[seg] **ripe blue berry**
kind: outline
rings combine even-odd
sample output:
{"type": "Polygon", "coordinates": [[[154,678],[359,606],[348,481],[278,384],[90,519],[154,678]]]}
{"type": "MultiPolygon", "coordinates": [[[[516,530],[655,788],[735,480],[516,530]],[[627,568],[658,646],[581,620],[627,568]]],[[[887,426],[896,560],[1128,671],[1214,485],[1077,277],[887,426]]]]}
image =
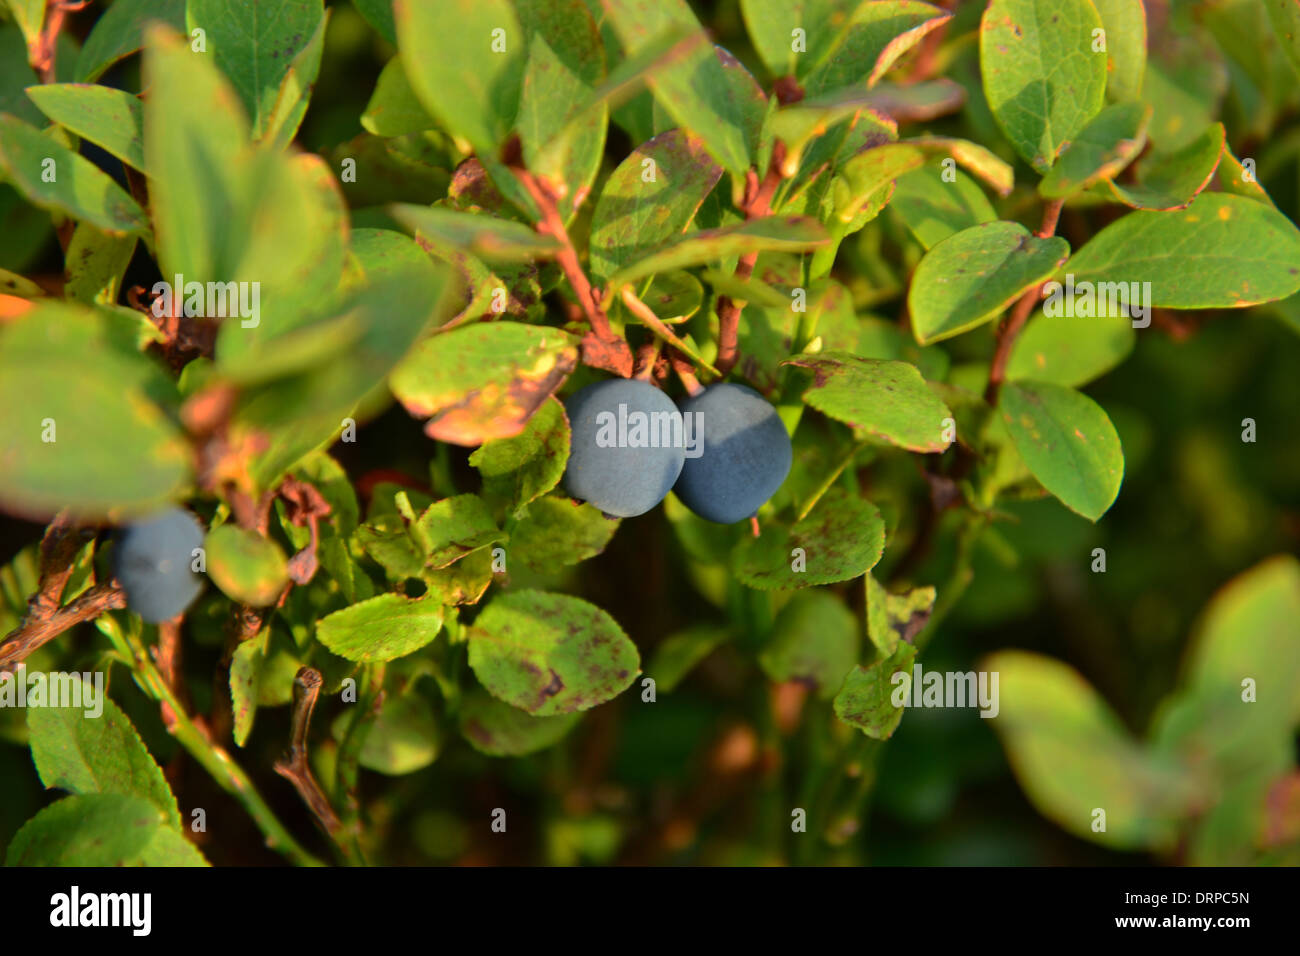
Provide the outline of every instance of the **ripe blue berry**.
{"type": "Polygon", "coordinates": [[[169,620],[184,611],[198,595],[203,585],[201,577],[191,570],[194,549],[201,547],[204,539],[203,528],[189,512],[173,508],[130,526],[121,534],[115,549],[115,573],[127,596],[129,608],[151,623],[169,620]]]}
{"type": "Polygon", "coordinates": [[[701,517],[717,523],[732,523],[752,516],[782,485],[792,466],[792,447],[788,434],[774,407],[755,391],[744,386],[722,382],[682,402],[682,414],[699,422],[697,432],[703,429],[702,453],[697,457],[688,457],[673,491],[688,508],[701,517]]]}
{"type": "Polygon", "coordinates": [[[649,511],[665,497],[682,469],[684,458],[680,413],[670,398],[654,386],[637,380],[613,379],[586,386],[567,399],[566,406],[572,432],[571,452],[563,479],[564,488],[573,497],[587,501],[611,516],[630,517],[649,511]]]}

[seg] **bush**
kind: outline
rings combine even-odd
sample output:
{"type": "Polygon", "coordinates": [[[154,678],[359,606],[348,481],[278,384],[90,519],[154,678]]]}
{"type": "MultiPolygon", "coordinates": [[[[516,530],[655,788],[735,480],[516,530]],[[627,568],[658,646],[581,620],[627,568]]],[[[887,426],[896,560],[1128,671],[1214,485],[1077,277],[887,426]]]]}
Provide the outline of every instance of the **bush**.
{"type": "Polygon", "coordinates": [[[7,0],[0,35],[0,502],[7,563],[0,572],[0,836],[10,864],[544,863],[1272,863],[1300,861],[1295,773],[1300,706],[1300,530],[1298,136],[1300,17],[1295,4],[1244,0],[994,0],[983,2],[720,0],[397,0],[62,4],[7,0]],[[590,397],[572,431],[565,400],[590,397]]]}

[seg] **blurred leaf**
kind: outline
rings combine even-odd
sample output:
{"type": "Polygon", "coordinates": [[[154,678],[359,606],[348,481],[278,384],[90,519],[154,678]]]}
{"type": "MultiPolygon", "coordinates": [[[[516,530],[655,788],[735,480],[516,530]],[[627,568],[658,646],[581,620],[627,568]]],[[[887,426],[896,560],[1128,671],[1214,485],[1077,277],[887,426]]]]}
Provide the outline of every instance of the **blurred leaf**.
{"type": "Polygon", "coordinates": [[[11,116],[0,116],[0,171],[33,204],[92,224],[109,233],[120,235],[148,235],[149,223],[139,205],[106,174],[89,161],[65,148],[33,127],[11,116]]]}
{"type": "Polygon", "coordinates": [[[45,0],[6,0],[6,5],[14,21],[20,28],[29,46],[34,46],[41,32],[44,16],[45,0]]]}
{"type": "Polygon", "coordinates": [[[233,724],[233,739],[237,746],[243,747],[251,733],[259,702],[262,669],[270,628],[263,628],[257,636],[239,643],[234,652],[230,668],[230,688],[233,724]]]}
{"type": "Polygon", "coordinates": [[[1300,73],[1300,0],[1265,0],[1264,4],[1275,34],[1279,39],[1282,49],[1299,75],[1300,73]]]}
{"type": "Polygon", "coordinates": [[[188,444],[158,402],[173,406],[176,388],[163,370],[135,350],[135,327],[123,317],[56,302],[39,303],[0,330],[0,405],[15,410],[0,420],[0,498],[8,509],[42,516],[66,507],[78,515],[99,517],[152,510],[178,494],[189,480],[192,456],[188,444]]]}
{"type": "Polygon", "coordinates": [[[1106,89],[1108,99],[1121,102],[1136,100],[1141,93],[1146,65],[1148,33],[1144,0],[1093,0],[1105,30],[1108,75],[1106,89]]]}
{"type": "Polygon", "coordinates": [[[1037,238],[1017,222],[997,221],[968,228],[937,244],[924,256],[914,272],[907,300],[914,333],[919,344],[927,344],[956,336],[994,318],[1027,291],[1051,276],[1069,255],[1069,245],[1062,237],[1037,238]]]}
{"type": "Polygon", "coordinates": [[[727,630],[715,627],[700,625],[668,635],[656,648],[655,652],[646,670],[647,675],[655,680],[656,692],[672,693],[694,668],[731,637],[727,630]]]}
{"type": "Polygon", "coordinates": [[[1095,522],[1108,510],[1119,493],[1124,471],[1123,452],[1116,432],[1105,412],[1087,396],[1063,386],[1039,382],[1022,381],[1004,384],[1000,396],[1001,418],[1025,464],[1042,485],[1072,510],[1095,522]]]}
{"type": "Polygon", "coordinates": [[[140,49],[144,44],[145,25],[155,21],[163,23],[178,31],[185,30],[186,0],[115,0],[95,23],[80,50],[75,69],[76,78],[81,82],[93,82],[114,63],[140,49]]]}
{"type": "Polygon", "coordinates": [[[896,695],[906,698],[911,695],[912,677],[912,665],[916,651],[910,643],[900,644],[895,653],[866,667],[856,666],[848,674],[834,700],[834,711],[840,720],[860,730],[869,737],[880,740],[891,737],[901,721],[904,707],[895,707],[892,698],[896,695]],[[906,676],[899,685],[894,683],[893,676],[900,672],[906,676]]]}
{"type": "Polygon", "coordinates": [[[6,858],[6,866],[118,867],[123,866],[207,866],[199,851],[168,823],[164,812],[141,797],[119,794],[96,793],[65,798],[44,809],[24,825],[10,843],[6,858]]]}
{"type": "Polygon", "coordinates": [[[362,767],[390,776],[400,776],[416,772],[432,764],[439,754],[441,747],[440,737],[433,709],[426,699],[413,689],[407,688],[404,693],[387,695],[383,705],[368,731],[359,758],[362,767]]]}
{"type": "Polygon", "coordinates": [[[410,600],[397,593],[386,593],[335,612],[317,621],[316,638],[332,652],[349,660],[364,663],[393,660],[409,654],[431,643],[442,629],[444,608],[431,600],[410,600]]]}
{"type": "Polygon", "coordinates": [[[1063,199],[1083,191],[1104,180],[1112,180],[1141,152],[1146,142],[1146,127],[1151,115],[1151,109],[1138,103],[1121,103],[1104,108],[1078,134],[1064,150],[1057,163],[1039,184],[1039,192],[1043,197],[1063,199]]]}
{"type": "Polygon", "coordinates": [[[180,815],[174,795],[131,722],[111,699],[102,683],[98,688],[75,675],[49,675],[49,694],[54,695],[56,680],[63,689],[62,701],[81,699],[83,707],[30,706],[26,713],[33,761],[44,787],[61,789],[76,794],[112,793],[141,797],[162,812],[167,824],[180,828],[180,815]],[[96,705],[103,708],[99,714],[90,705],[90,695],[96,695],[96,705]]]}
{"type": "Polygon", "coordinates": [[[113,305],[117,301],[121,280],[129,265],[138,241],[135,236],[113,236],[88,223],[80,223],[75,228],[65,254],[65,279],[64,295],[66,299],[91,304],[113,305]]]}
{"type": "Polygon", "coordinates": [[[424,430],[437,440],[472,446],[494,439],[514,437],[523,431],[530,417],[563,382],[577,363],[578,351],[570,336],[557,330],[501,321],[463,327],[423,340],[393,372],[389,380],[394,393],[412,415],[431,418],[424,430]]]}
{"type": "Polygon", "coordinates": [[[1160,157],[1153,162],[1139,165],[1139,182],[1132,184],[1120,184],[1112,181],[1108,184],[1112,193],[1125,204],[1138,208],[1168,211],[1185,208],[1208,186],[1218,166],[1225,144],[1225,131],[1221,122],[1210,125],[1202,135],[1181,149],[1160,157]]]}
{"type": "Polygon", "coordinates": [[[523,756],[551,747],[565,736],[580,721],[580,714],[574,713],[543,717],[534,716],[495,698],[476,688],[464,697],[459,713],[460,733],[476,750],[489,756],[506,757],[523,756]]]}
{"type": "Polygon", "coordinates": [[[436,126],[436,121],[428,115],[410,87],[400,57],[394,56],[385,66],[381,72],[374,91],[360,121],[366,130],[376,135],[389,137],[431,129],[436,126]]]}
{"type": "Polygon", "coordinates": [[[1288,297],[1300,289],[1300,231],[1283,215],[1259,202],[1229,194],[1203,193],[1187,209],[1169,213],[1141,211],[1132,212],[1098,232],[1068,261],[1065,271],[1075,274],[1075,282],[1151,282],[1150,306],[1176,309],[1237,308],[1288,297]]]}
{"type": "Polygon", "coordinates": [[[950,444],[943,439],[944,423],[952,414],[939,398],[928,388],[915,367],[906,363],[862,358],[845,352],[830,351],[809,355],[800,355],[785,363],[810,370],[815,378],[804,394],[804,401],[828,416],[865,432],[873,438],[917,452],[942,452],[950,444]]]}
{"type": "Polygon", "coordinates": [[[449,132],[466,140],[479,155],[492,155],[505,140],[517,112],[528,47],[515,12],[508,0],[443,0],[437,3],[397,0],[394,5],[398,48],[412,88],[423,105],[449,132]]]}
{"type": "Polygon", "coordinates": [[[311,95],[318,77],[324,50],[324,41],[331,12],[327,9],[317,23],[313,33],[293,57],[281,81],[261,140],[284,149],[295,137],[306,113],[311,95]]]}
{"type": "Polygon", "coordinates": [[[619,527],[619,521],[607,519],[595,506],[585,503],[580,505],[566,497],[547,496],[539,498],[531,503],[515,525],[511,533],[509,552],[511,558],[538,572],[552,571],[557,567],[576,564],[601,553],[619,527]]]}
{"type": "Polygon", "coordinates": [[[396,47],[397,43],[396,30],[394,20],[393,0],[353,0],[353,4],[365,20],[389,43],[396,47]]]}
{"type": "Polygon", "coordinates": [[[95,143],[137,170],[144,170],[145,166],[142,132],[143,108],[136,97],[124,91],[97,85],[61,83],[28,87],[27,94],[46,116],[80,136],[95,143]]]}
{"type": "Polygon", "coordinates": [[[796,594],[777,615],[770,638],[757,659],[768,677],[775,682],[798,681],[807,685],[821,698],[828,700],[835,696],[849,671],[853,669],[859,655],[860,635],[857,620],[840,598],[825,590],[806,590],[796,594]]]}
{"type": "Polygon", "coordinates": [[[714,164],[698,139],[677,128],[662,133],[633,151],[606,180],[592,217],[590,237],[590,266],[593,277],[599,280],[636,261],[658,245],[686,231],[703,201],[723,175],[720,167],[714,164]]]}
{"type": "Polygon", "coordinates": [[[1019,783],[1039,811],[1074,835],[1123,849],[1167,849],[1172,845],[1181,819],[1192,810],[1196,793],[1184,769],[1136,744],[1107,705],[1075,670],[1057,661],[1027,652],[1003,651],[983,661],[981,669],[999,677],[999,713],[991,721],[1002,740],[1019,783]],[[1105,810],[1105,830],[1093,830],[1095,809],[1105,810]]]}
{"type": "Polygon", "coordinates": [[[808,516],[788,528],[771,524],[757,537],[745,537],[733,554],[733,571],[743,583],[761,590],[802,588],[854,579],[878,564],[884,545],[884,523],[877,509],[864,499],[850,496],[838,486],[827,492],[808,516]]]}
{"type": "Polygon", "coordinates": [[[627,688],[641,671],[637,649],[614,620],[604,610],[572,596],[527,590],[500,595],[487,606],[469,631],[469,663],[480,682],[494,697],[536,716],[550,716],[588,709],[611,699],[627,688]]]}
{"type": "Polygon", "coordinates": [[[910,644],[929,621],[936,600],[936,589],[930,586],[913,588],[901,593],[890,593],[869,573],[865,576],[866,588],[866,619],[868,636],[883,657],[893,656],[902,642],[910,644]]]}
{"type": "Polygon", "coordinates": [[[227,523],[211,530],[205,538],[207,573],[226,595],[235,601],[258,607],[268,606],[275,602],[288,582],[288,575],[285,556],[279,545],[253,531],[227,523]]]}
{"type": "Polygon", "coordinates": [[[1107,77],[1107,59],[1093,50],[1093,31],[1103,27],[1095,6],[1088,0],[992,0],[982,18],[980,32],[980,68],[985,95],[996,120],[1018,153],[1040,173],[1052,168],[1061,151],[1103,106],[1107,77]]]}

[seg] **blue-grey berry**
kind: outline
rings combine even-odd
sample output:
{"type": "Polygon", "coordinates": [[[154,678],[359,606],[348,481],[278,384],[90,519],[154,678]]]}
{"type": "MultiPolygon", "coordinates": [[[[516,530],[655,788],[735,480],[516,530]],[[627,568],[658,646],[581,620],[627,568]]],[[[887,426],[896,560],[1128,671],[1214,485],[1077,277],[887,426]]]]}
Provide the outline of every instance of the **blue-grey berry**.
{"type": "Polygon", "coordinates": [[[169,620],[186,610],[202,590],[202,578],[191,569],[195,550],[203,545],[204,530],[193,515],[186,511],[172,508],[128,527],[121,534],[115,548],[115,574],[126,594],[129,608],[151,624],[169,620]]]}

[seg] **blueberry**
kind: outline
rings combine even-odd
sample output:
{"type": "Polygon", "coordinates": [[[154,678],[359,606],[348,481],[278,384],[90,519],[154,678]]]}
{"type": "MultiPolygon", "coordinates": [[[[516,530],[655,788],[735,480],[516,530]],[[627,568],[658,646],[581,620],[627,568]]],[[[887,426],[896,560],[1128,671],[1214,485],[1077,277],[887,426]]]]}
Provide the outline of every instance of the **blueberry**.
{"type": "Polygon", "coordinates": [[[115,573],[127,596],[128,606],[145,620],[154,623],[169,620],[184,611],[198,595],[203,586],[201,577],[191,570],[194,549],[203,545],[204,532],[200,524],[189,512],[173,508],[130,526],[121,534],[115,549],[115,573]]]}
{"type": "Polygon", "coordinates": [[[665,498],[681,471],[684,459],[684,441],[679,410],[663,392],[648,383],[627,379],[613,379],[586,386],[567,399],[566,406],[572,432],[571,452],[563,479],[564,488],[573,497],[587,501],[611,516],[630,517],[649,511],[665,498]]]}
{"type": "Polygon", "coordinates": [[[755,391],[744,386],[727,383],[713,385],[682,403],[688,434],[695,423],[695,434],[704,436],[699,457],[687,457],[674,491],[681,501],[698,516],[717,523],[731,523],[753,516],[783,483],[792,465],[792,446],[785,428],[774,407],[755,391]]]}

